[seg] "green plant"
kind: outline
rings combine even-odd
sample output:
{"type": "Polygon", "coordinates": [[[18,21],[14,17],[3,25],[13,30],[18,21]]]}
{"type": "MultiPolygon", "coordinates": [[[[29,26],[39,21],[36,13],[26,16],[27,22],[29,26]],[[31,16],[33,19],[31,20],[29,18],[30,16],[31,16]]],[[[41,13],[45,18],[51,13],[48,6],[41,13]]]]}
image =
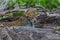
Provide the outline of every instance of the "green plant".
{"type": "Polygon", "coordinates": [[[54,8],[58,8],[56,7],[60,6],[60,4],[59,0],[41,0],[40,3],[46,8],[50,9],[50,10],[54,8]]]}
{"type": "Polygon", "coordinates": [[[10,0],[10,1],[7,6],[8,7],[12,6],[13,7],[20,6],[18,7],[22,6],[26,6],[31,7],[40,6],[40,4],[44,7],[49,9],[52,10],[54,8],[56,8],[60,6],[60,0],[10,0]]]}
{"type": "Polygon", "coordinates": [[[1,3],[5,0],[0,0],[0,6],[1,4],[1,3]]]}
{"type": "Polygon", "coordinates": [[[19,17],[23,16],[25,12],[23,11],[21,12],[15,12],[13,16],[18,17],[19,17]]]}

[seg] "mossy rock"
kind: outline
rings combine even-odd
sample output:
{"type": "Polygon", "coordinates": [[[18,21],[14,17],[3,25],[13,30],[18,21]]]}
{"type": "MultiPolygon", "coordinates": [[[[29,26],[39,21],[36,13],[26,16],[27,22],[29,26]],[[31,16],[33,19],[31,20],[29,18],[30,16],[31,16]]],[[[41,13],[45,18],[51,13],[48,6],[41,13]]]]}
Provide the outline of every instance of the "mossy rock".
{"type": "Polygon", "coordinates": [[[44,24],[38,24],[34,26],[37,28],[44,28],[43,25],[44,24]]]}
{"type": "Polygon", "coordinates": [[[56,28],[56,31],[60,31],[60,26],[56,28]]]}

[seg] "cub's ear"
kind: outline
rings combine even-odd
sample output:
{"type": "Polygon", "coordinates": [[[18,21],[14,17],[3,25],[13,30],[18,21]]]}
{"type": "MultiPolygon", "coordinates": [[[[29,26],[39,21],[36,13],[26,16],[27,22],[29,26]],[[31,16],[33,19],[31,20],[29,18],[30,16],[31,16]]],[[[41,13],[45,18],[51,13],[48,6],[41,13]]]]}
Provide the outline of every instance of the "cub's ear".
{"type": "Polygon", "coordinates": [[[29,16],[27,14],[24,16],[29,16]]]}
{"type": "Polygon", "coordinates": [[[0,23],[0,27],[4,27],[4,25],[0,23]]]}

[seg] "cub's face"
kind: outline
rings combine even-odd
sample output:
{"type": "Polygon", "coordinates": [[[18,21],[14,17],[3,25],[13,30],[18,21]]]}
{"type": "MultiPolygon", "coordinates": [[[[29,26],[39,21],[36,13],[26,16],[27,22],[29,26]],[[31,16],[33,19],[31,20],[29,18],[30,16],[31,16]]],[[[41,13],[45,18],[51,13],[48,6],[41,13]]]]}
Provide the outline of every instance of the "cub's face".
{"type": "Polygon", "coordinates": [[[26,13],[26,16],[29,18],[35,19],[36,18],[38,14],[36,10],[32,9],[28,9],[26,13]]]}

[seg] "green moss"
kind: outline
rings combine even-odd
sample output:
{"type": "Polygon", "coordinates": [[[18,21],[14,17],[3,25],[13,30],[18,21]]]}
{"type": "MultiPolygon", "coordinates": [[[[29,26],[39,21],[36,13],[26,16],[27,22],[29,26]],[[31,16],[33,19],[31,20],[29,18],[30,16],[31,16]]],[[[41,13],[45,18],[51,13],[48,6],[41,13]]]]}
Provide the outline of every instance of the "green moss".
{"type": "Polygon", "coordinates": [[[19,17],[23,16],[25,12],[23,11],[21,12],[15,12],[13,16],[18,17],[19,17]]]}
{"type": "Polygon", "coordinates": [[[37,24],[36,23],[35,28],[43,28],[43,24],[37,24]]]}

